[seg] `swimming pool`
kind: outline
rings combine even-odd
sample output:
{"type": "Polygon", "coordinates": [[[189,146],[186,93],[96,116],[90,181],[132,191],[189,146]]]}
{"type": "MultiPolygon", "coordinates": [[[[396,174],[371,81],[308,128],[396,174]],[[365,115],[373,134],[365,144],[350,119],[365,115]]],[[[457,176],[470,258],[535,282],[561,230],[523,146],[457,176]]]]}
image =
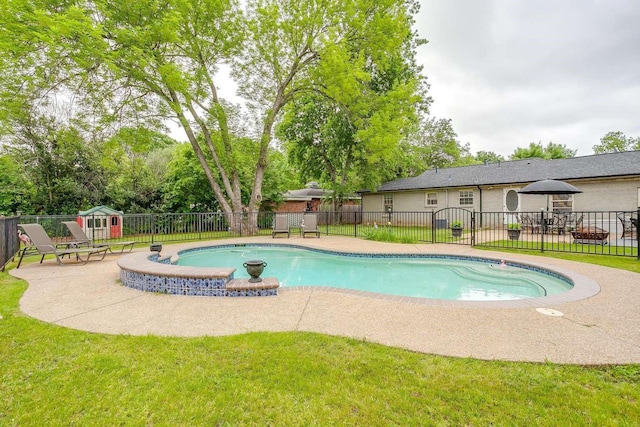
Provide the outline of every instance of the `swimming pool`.
{"type": "Polygon", "coordinates": [[[204,247],[179,251],[177,264],[182,266],[209,267],[231,267],[236,269],[234,278],[249,277],[242,265],[245,261],[258,259],[268,263],[262,277],[276,277],[282,287],[317,286],[359,290],[390,295],[464,301],[495,301],[545,297],[565,292],[572,288],[572,282],[562,275],[546,270],[522,264],[503,265],[498,261],[473,257],[416,254],[412,255],[393,255],[340,253],[285,245],[248,245],[242,244],[204,247]]]}

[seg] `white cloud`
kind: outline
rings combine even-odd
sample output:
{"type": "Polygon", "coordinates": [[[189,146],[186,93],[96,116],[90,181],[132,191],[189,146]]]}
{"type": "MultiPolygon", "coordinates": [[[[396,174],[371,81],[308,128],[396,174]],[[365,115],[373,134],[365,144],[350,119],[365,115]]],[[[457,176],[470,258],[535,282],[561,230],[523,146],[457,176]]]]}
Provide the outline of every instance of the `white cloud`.
{"type": "Polygon", "coordinates": [[[592,1],[544,0],[534,2],[454,0],[424,0],[417,21],[418,32],[430,42],[419,50],[419,59],[429,80],[434,101],[431,112],[436,117],[451,118],[462,142],[470,142],[473,153],[480,150],[494,151],[507,156],[517,147],[527,146],[531,142],[556,142],[578,150],[578,155],[591,154],[593,146],[609,131],[621,131],[630,136],[640,136],[640,80],[640,25],[640,2],[633,0],[592,1]]]}

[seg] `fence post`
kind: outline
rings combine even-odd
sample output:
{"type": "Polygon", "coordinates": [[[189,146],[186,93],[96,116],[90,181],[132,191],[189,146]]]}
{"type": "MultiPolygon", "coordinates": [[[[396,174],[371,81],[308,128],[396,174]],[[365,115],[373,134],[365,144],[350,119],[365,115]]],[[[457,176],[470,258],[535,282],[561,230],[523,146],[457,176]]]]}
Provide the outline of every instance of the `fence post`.
{"type": "Polygon", "coordinates": [[[357,228],[358,218],[357,211],[354,210],[353,212],[354,228],[354,237],[358,238],[357,237],[357,228]]]}
{"type": "Polygon", "coordinates": [[[150,216],[151,239],[151,243],[154,243],[155,231],[155,222],[154,218],[155,214],[151,213],[150,216]]]}
{"type": "Polygon", "coordinates": [[[431,226],[432,224],[431,231],[432,229],[431,243],[436,243],[436,215],[435,217],[433,210],[431,216],[432,222],[431,226]]]}
{"type": "Polygon", "coordinates": [[[471,245],[472,247],[475,246],[475,210],[471,212],[471,245]]]}
{"type": "Polygon", "coordinates": [[[546,231],[546,222],[545,213],[544,209],[541,209],[541,221],[540,225],[541,245],[541,252],[544,252],[544,238],[546,231]]]}
{"type": "Polygon", "coordinates": [[[5,216],[0,215],[0,227],[2,230],[0,233],[0,264],[1,266],[0,271],[5,272],[5,265],[10,257],[8,255],[9,247],[8,225],[5,216]]]}

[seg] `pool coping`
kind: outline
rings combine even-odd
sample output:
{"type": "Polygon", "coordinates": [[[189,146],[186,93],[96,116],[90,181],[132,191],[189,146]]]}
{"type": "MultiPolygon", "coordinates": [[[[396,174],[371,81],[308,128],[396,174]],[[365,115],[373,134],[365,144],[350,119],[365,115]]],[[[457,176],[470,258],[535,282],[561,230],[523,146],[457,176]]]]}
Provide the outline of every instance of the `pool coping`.
{"type": "MultiPolygon", "coordinates": [[[[229,276],[233,279],[234,268],[189,267],[172,264],[178,260],[181,253],[217,248],[252,246],[288,247],[346,256],[379,257],[405,257],[429,259],[458,259],[497,263],[506,262],[506,266],[514,266],[553,274],[569,280],[574,286],[566,292],[549,296],[520,299],[484,301],[470,300],[452,300],[392,295],[366,291],[324,286],[297,286],[277,287],[278,293],[285,292],[305,291],[312,289],[342,293],[384,300],[431,306],[470,308],[526,308],[558,305],[582,300],[597,295],[600,291],[600,286],[596,281],[572,270],[546,265],[542,263],[531,263],[510,259],[507,255],[499,258],[487,256],[471,256],[442,252],[436,253],[384,252],[369,252],[345,250],[340,251],[288,243],[264,242],[256,243],[237,242],[204,245],[195,243],[192,247],[166,251],[162,255],[158,253],[140,252],[123,255],[117,262],[121,270],[127,269],[142,274],[161,274],[171,277],[206,278],[229,276]]],[[[274,293],[257,293],[240,295],[242,296],[275,296],[274,293]]],[[[273,289],[272,280],[268,288],[273,289]]]]}

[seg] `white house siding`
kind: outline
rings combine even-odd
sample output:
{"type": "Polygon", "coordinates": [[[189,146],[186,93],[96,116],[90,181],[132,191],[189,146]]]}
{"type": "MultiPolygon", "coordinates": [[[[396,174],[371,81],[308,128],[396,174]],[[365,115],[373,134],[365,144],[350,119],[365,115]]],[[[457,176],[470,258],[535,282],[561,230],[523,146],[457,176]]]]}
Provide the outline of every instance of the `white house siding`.
{"type": "MultiPolygon", "coordinates": [[[[493,186],[495,187],[482,188],[482,210],[486,212],[503,212],[503,203],[504,193],[505,187],[497,186],[493,186]]],[[[517,189],[517,187],[506,187],[511,188],[517,189]]],[[[519,199],[522,201],[522,198],[519,199]]]]}
{"type": "Polygon", "coordinates": [[[361,203],[362,203],[362,208],[363,212],[376,212],[383,211],[383,197],[382,193],[372,193],[363,195],[361,203]]]}
{"type": "MultiPolygon", "coordinates": [[[[480,189],[471,187],[463,188],[439,189],[424,189],[400,192],[370,193],[363,194],[362,203],[364,212],[384,212],[384,194],[393,194],[393,200],[394,212],[431,212],[450,207],[459,207],[471,210],[480,211],[480,189]],[[474,205],[461,206],[459,202],[459,190],[470,190],[474,192],[474,205]],[[438,193],[438,205],[426,206],[427,194],[431,192],[438,193]]],[[[593,181],[567,181],[584,192],[573,196],[573,211],[627,211],[636,210],[640,205],[640,177],[623,179],[604,179],[593,181]]],[[[517,190],[528,184],[524,183],[519,185],[499,186],[490,186],[482,187],[482,212],[503,212],[505,188],[517,190]]],[[[547,207],[547,195],[538,195],[520,194],[520,212],[535,212],[547,207]]],[[[551,195],[549,201],[551,209],[551,195]]]]}
{"type": "MultiPolygon", "coordinates": [[[[393,212],[430,212],[449,207],[462,208],[470,210],[479,210],[480,194],[478,188],[463,188],[459,189],[431,190],[420,190],[404,192],[385,192],[384,194],[393,194],[393,212]],[[473,205],[460,205],[460,190],[467,191],[473,191],[473,195],[474,201],[473,205]],[[426,198],[428,193],[434,192],[438,194],[438,205],[427,206],[426,198]]],[[[384,211],[384,199],[383,193],[372,193],[368,194],[363,194],[362,200],[363,212],[384,211]]]]}
{"type": "MultiPolygon", "coordinates": [[[[432,212],[435,208],[426,206],[426,192],[422,191],[416,192],[403,192],[394,194],[394,210],[399,211],[432,212]]],[[[438,194],[438,200],[440,200],[440,194],[438,194]]]]}
{"type": "Polygon", "coordinates": [[[638,198],[638,188],[640,188],[640,178],[634,179],[624,179],[605,181],[574,183],[583,193],[574,195],[574,210],[579,211],[626,211],[635,210],[640,206],[638,198]]]}

